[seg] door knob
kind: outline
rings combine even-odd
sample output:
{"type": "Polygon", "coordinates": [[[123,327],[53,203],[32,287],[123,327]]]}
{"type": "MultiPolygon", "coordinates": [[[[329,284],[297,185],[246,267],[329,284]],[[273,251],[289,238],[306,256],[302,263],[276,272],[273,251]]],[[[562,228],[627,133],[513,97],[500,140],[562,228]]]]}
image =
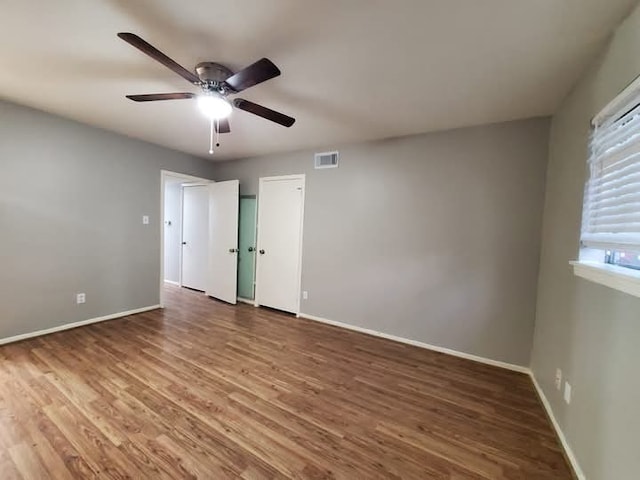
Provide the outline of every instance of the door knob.
{"type": "Polygon", "coordinates": [[[184,241],[183,240],[182,245],[186,245],[187,243],[188,242],[184,241]]]}
{"type": "Polygon", "coordinates": [[[234,248],[230,248],[229,251],[229,253],[238,253],[239,251],[238,249],[234,248]]]}
{"type": "Polygon", "coordinates": [[[248,247],[248,251],[251,252],[253,252],[255,250],[254,247],[248,247]]]}
{"type": "Polygon", "coordinates": [[[261,255],[265,254],[265,250],[264,249],[260,249],[259,252],[261,255]]]}

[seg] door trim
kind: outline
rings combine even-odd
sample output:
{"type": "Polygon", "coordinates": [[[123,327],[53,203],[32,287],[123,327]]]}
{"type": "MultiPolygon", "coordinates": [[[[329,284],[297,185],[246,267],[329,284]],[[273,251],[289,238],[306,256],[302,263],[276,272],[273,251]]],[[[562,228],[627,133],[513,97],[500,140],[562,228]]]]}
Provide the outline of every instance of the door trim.
{"type": "MultiPolygon", "coordinates": [[[[159,287],[159,307],[164,309],[164,248],[165,240],[164,236],[165,230],[164,226],[165,220],[164,204],[165,190],[165,186],[169,177],[182,179],[186,183],[190,183],[197,182],[203,184],[207,184],[214,183],[214,180],[207,179],[177,172],[161,169],[160,174],[160,217],[159,225],[160,233],[160,264],[159,287]]],[[[182,251],[181,249],[179,259],[180,285],[181,287],[182,263],[182,251]]],[[[182,219],[180,219],[181,242],[182,240],[182,219]]],[[[182,198],[180,210],[182,217],[182,198]]]]}
{"type": "MultiPolygon", "coordinates": [[[[301,180],[302,186],[301,216],[300,221],[300,230],[299,243],[300,245],[298,263],[298,276],[296,300],[296,312],[291,312],[299,316],[301,308],[301,293],[304,240],[304,220],[306,189],[306,174],[294,174],[288,175],[265,177],[260,177],[259,182],[257,208],[257,219],[256,246],[260,247],[261,204],[260,200],[265,182],[289,180],[301,180]]],[[[254,295],[255,299],[254,306],[260,306],[259,297],[260,286],[258,280],[259,276],[260,262],[257,258],[256,261],[255,276],[256,282],[254,295]]]]}

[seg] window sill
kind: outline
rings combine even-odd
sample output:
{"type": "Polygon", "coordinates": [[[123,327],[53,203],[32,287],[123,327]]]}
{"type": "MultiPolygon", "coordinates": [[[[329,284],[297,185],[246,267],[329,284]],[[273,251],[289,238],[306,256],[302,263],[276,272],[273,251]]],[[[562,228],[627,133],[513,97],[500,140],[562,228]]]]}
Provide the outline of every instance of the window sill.
{"type": "Polygon", "coordinates": [[[569,262],[573,267],[575,275],[596,283],[601,284],[613,289],[638,297],[640,297],[640,271],[612,265],[604,264],[596,262],[578,261],[569,262]]]}

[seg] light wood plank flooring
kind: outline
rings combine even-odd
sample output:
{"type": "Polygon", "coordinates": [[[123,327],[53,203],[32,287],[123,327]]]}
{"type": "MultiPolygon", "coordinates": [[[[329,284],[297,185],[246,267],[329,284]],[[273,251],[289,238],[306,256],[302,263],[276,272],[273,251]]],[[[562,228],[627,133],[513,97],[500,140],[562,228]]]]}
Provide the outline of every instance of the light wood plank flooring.
{"type": "Polygon", "coordinates": [[[135,479],[254,479],[297,478],[320,479],[568,479],[573,478],[528,376],[246,305],[230,306],[185,289],[168,287],[167,308],[0,347],[0,479],[130,478],[135,479]]]}

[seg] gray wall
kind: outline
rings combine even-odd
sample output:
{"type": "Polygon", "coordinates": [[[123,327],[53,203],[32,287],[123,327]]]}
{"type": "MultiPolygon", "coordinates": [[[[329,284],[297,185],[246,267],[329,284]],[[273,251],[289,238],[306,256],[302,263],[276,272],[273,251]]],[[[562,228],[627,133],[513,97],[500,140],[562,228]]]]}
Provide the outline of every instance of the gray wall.
{"type": "Polygon", "coordinates": [[[577,258],[584,182],[586,174],[587,145],[591,118],[640,73],[640,10],[636,10],[618,31],[606,50],[563,104],[552,123],[540,273],[538,309],[532,361],[532,369],[550,402],[554,412],[588,479],[603,480],[639,478],[640,466],[638,440],[640,436],[640,373],[640,299],[616,291],[574,276],[568,262],[577,258]],[[553,385],[556,367],[561,367],[573,388],[572,404],[567,406],[553,385]]]}
{"type": "Polygon", "coordinates": [[[212,166],[209,162],[13,104],[0,101],[0,262],[0,338],[11,336],[132,309],[158,304],[160,275],[160,169],[166,169],[211,178],[212,166]],[[86,292],[87,304],[75,305],[76,292],[86,292]],[[144,213],[150,216],[150,225],[141,224],[144,213]]]}
{"type": "Polygon", "coordinates": [[[216,164],[216,180],[239,178],[242,194],[256,194],[259,176],[307,173],[302,288],[309,292],[309,299],[301,303],[305,313],[514,364],[529,365],[533,330],[540,235],[548,141],[548,119],[537,119],[340,147],[340,168],[313,171],[313,152],[309,151],[216,164]]]}
{"type": "Polygon", "coordinates": [[[164,279],[174,282],[179,282],[180,278],[180,262],[182,230],[182,215],[181,211],[182,205],[182,188],[181,183],[183,180],[168,181],[165,186],[164,207],[165,219],[164,232],[165,230],[164,245],[164,279]],[[168,220],[172,223],[167,224],[168,220]]]}

